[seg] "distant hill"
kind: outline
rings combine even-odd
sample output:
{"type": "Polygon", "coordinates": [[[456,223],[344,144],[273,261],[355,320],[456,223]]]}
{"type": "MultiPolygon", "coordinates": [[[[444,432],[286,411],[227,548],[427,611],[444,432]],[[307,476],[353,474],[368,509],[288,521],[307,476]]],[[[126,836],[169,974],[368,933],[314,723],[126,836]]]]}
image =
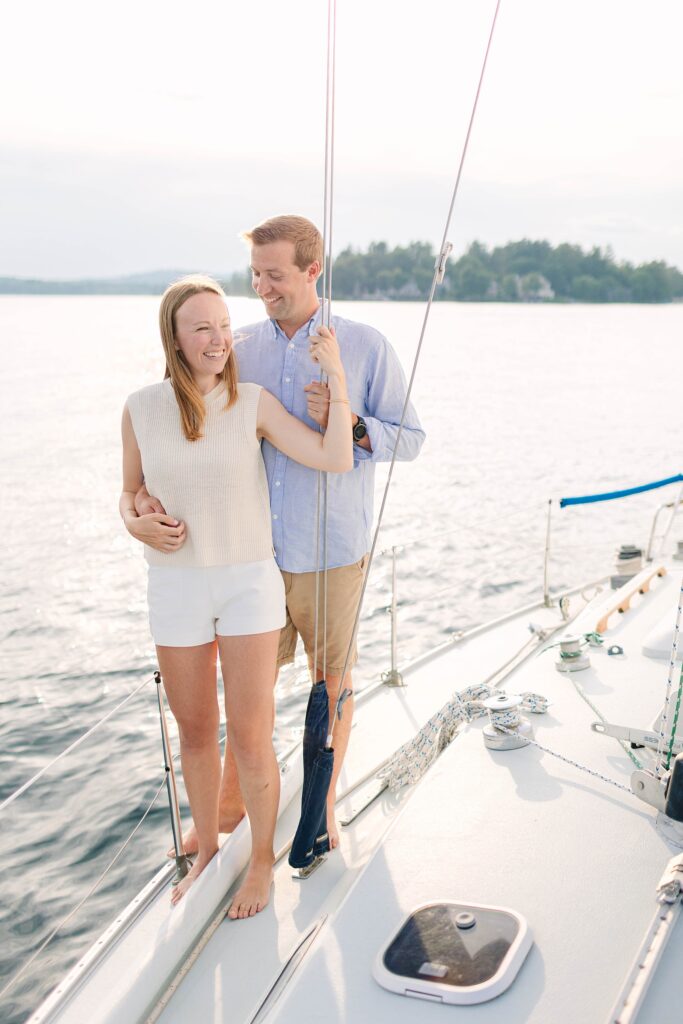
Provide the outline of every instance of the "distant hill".
{"type": "MultiPolygon", "coordinates": [[[[549,242],[524,239],[491,249],[475,241],[459,259],[448,263],[443,284],[436,290],[436,300],[517,302],[664,303],[683,300],[683,273],[659,260],[638,265],[616,261],[610,248],[585,250],[566,243],[553,247],[549,242]]],[[[434,271],[435,253],[430,243],[418,242],[392,249],[384,242],[374,242],[364,251],[347,248],[336,256],[333,267],[333,293],[338,300],[422,300],[428,296],[434,271]]],[[[180,270],[160,270],[114,278],[55,281],[0,278],[0,294],[161,294],[170,283],[188,272],[180,270]]],[[[214,274],[229,295],[253,295],[249,269],[228,275],[214,274]]]]}
{"type": "MultiPolygon", "coordinates": [[[[161,295],[170,283],[195,271],[169,269],[137,273],[113,278],[65,280],[61,281],[0,277],[0,294],[81,294],[104,295],[161,295]]],[[[229,288],[234,276],[238,279],[239,287],[243,288],[245,274],[241,272],[236,275],[210,274],[229,288]]]]}

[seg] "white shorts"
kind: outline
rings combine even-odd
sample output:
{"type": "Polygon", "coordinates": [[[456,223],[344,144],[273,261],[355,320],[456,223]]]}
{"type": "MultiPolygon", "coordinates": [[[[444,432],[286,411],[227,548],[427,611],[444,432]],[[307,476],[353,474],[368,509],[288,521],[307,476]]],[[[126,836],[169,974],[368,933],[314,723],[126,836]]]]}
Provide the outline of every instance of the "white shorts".
{"type": "Polygon", "coordinates": [[[188,647],[211,643],[217,636],[232,636],[258,634],[283,628],[286,620],[284,583],[275,559],[224,566],[197,567],[149,566],[148,595],[150,629],[155,643],[160,646],[188,647]]]}

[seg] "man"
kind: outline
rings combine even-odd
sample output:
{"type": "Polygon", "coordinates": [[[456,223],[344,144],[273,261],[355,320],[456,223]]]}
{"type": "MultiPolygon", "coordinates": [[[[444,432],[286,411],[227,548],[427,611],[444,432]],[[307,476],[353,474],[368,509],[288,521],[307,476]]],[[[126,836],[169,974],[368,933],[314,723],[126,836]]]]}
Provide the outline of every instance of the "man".
{"type": "MultiPolygon", "coordinates": [[[[332,717],[352,631],[371,541],[375,463],[391,461],[406,393],[405,379],[397,358],[387,340],[373,328],[333,315],[332,320],[346,374],[354,434],[354,470],[347,474],[328,475],[326,681],[332,717]]],[[[311,425],[327,426],[329,395],[309,354],[309,339],[320,325],[322,309],[315,285],[322,271],[323,240],[313,223],[299,216],[280,216],[267,220],[242,236],[250,247],[252,286],[264,305],[269,318],[239,330],[235,348],[241,381],[260,384],[276,396],[288,411],[311,425]]],[[[284,578],[287,602],[287,623],[281,634],[276,669],[294,660],[297,638],[301,635],[314,682],[323,676],[322,575],[316,667],[314,673],[317,506],[318,473],[292,461],[264,440],[263,453],[269,485],[274,551],[284,578]]],[[[353,716],[353,695],[344,702],[334,735],[335,758],[327,805],[330,846],[335,849],[339,841],[334,811],[336,785],[347,748],[353,716]]],[[[244,813],[234,761],[226,744],[219,813],[220,831],[232,831],[244,813]]],[[[406,462],[417,457],[425,437],[413,408],[409,404],[396,457],[406,462]]],[[[358,655],[352,650],[343,687],[353,691],[351,670],[358,655]]],[[[153,503],[136,503],[139,512],[164,511],[153,503]]],[[[187,852],[192,852],[196,839],[192,830],[185,836],[187,852]]]]}

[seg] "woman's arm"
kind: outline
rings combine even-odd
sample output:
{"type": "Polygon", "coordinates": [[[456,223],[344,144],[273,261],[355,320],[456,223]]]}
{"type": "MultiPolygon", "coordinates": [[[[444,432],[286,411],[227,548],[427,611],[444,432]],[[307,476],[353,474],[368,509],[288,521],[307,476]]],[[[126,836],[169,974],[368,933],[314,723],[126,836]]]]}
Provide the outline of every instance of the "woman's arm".
{"type": "Polygon", "coordinates": [[[128,532],[138,540],[161,552],[172,552],[181,547],[185,540],[185,525],[167,515],[153,514],[138,516],[135,507],[135,496],[143,481],[142,462],[129,411],[126,405],[122,419],[123,467],[123,485],[119,505],[119,511],[128,532]]]}
{"type": "Polygon", "coordinates": [[[324,434],[320,434],[286,411],[279,401],[269,392],[262,390],[259,401],[257,421],[258,435],[264,437],[285,454],[310,468],[333,472],[347,472],[353,468],[353,445],[350,408],[347,393],[345,376],[333,330],[320,326],[318,335],[311,337],[310,355],[327,375],[330,394],[330,404],[327,428],[324,434]]]}

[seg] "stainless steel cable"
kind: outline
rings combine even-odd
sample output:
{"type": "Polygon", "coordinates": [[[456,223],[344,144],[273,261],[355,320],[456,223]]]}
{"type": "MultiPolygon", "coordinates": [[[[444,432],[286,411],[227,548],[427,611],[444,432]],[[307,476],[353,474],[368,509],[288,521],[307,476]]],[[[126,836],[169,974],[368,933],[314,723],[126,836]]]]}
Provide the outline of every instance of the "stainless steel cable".
{"type": "Polygon", "coordinates": [[[166,783],[164,778],[139,821],[107,866],[81,900],[51,931],[31,956],[9,980],[0,991],[0,1000],[6,995],[24,975],[30,966],[64,926],[70,921],[96,890],[123,853],[142,825],[155,804],[166,783]]]}
{"type": "Polygon", "coordinates": [[[143,682],[122,701],[56,757],[46,765],[30,779],[23,784],[0,804],[0,813],[35,783],[52,767],[65,757],[76,749],[100,727],[131,701],[149,682],[153,681],[153,676],[143,682]]]}
{"type": "MultiPolygon", "coordinates": [[[[451,247],[447,239],[475,117],[500,6],[502,0],[497,0],[472,108],[447,215],[439,254],[435,268],[418,342],[397,432],[394,450],[390,464],[381,503],[355,617],[352,634],[348,647],[337,693],[337,707],[342,693],[351,655],[356,639],[362,606],[367,584],[369,573],[378,539],[404,424],[431,309],[437,285],[442,281],[447,257],[451,247]]],[[[335,714],[328,739],[331,744],[338,715],[335,714]]]]}

